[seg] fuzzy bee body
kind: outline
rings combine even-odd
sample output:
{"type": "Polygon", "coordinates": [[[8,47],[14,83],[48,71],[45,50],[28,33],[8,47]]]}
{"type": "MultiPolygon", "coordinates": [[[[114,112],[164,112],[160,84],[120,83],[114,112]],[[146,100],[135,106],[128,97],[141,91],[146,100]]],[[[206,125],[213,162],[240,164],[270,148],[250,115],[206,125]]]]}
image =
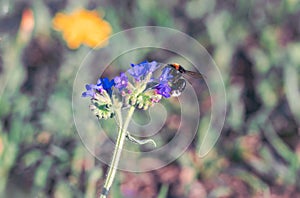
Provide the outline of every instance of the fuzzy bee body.
{"type": "Polygon", "coordinates": [[[167,67],[170,67],[175,70],[173,70],[172,74],[175,74],[175,78],[174,79],[171,83],[171,89],[172,87],[171,95],[174,96],[178,96],[182,93],[186,86],[186,81],[184,80],[188,80],[190,83],[189,78],[198,79],[203,79],[204,77],[205,76],[198,72],[196,72],[190,71],[183,68],[180,64],[174,63],[170,64],[167,64],[167,67]]]}
{"type": "Polygon", "coordinates": [[[169,64],[167,65],[173,68],[181,73],[185,76],[187,76],[197,79],[202,79],[203,77],[203,75],[201,73],[197,72],[189,71],[183,68],[180,64],[175,63],[169,64]]]}

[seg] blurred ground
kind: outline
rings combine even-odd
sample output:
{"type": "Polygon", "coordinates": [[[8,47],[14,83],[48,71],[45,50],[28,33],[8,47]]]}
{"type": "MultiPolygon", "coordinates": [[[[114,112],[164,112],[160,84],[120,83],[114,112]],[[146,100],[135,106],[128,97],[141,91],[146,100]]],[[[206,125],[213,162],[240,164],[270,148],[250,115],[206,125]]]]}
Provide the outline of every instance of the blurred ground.
{"type": "MultiPolygon", "coordinates": [[[[138,174],[119,171],[111,192],[111,197],[166,197],[170,198],[229,197],[300,197],[300,128],[299,81],[300,59],[300,2],[295,0],[255,0],[223,1],[219,0],[137,1],[100,1],[92,0],[82,3],[64,0],[26,1],[18,0],[14,1],[4,0],[0,2],[0,139],[0,197],[94,197],[101,188],[107,167],[89,156],[78,136],[73,122],[71,105],[72,87],[79,62],[90,49],[85,44],[77,49],[70,49],[60,33],[53,29],[52,20],[58,12],[71,12],[78,7],[98,11],[111,26],[114,33],[132,27],[150,25],[170,27],[184,32],[198,40],[210,53],[219,67],[226,87],[228,112],[225,125],[218,143],[205,158],[198,158],[196,151],[199,145],[199,135],[184,155],[170,165],[158,170],[138,174]]],[[[209,96],[203,96],[200,106],[205,111],[209,106],[209,96]]],[[[207,124],[209,115],[204,114],[199,126],[207,124]]],[[[149,53],[140,59],[150,57],[155,60],[155,53],[149,53]]]]}

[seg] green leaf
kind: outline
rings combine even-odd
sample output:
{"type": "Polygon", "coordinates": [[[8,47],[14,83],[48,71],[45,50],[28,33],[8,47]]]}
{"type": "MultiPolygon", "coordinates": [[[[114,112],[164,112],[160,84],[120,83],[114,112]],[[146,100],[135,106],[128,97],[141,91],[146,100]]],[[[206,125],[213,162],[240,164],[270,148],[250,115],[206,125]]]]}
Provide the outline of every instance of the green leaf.
{"type": "Polygon", "coordinates": [[[157,198],[166,198],[168,193],[169,186],[167,185],[163,185],[161,188],[157,198]]]}
{"type": "Polygon", "coordinates": [[[54,194],[54,197],[59,198],[73,198],[74,196],[73,192],[70,188],[70,187],[67,183],[63,182],[59,182],[57,186],[56,187],[54,194]]]}
{"type": "Polygon", "coordinates": [[[42,163],[38,168],[35,174],[34,180],[34,184],[39,187],[45,187],[45,186],[47,182],[48,174],[50,170],[51,166],[53,162],[52,158],[48,157],[46,157],[42,163]]]}
{"type": "Polygon", "coordinates": [[[26,168],[27,167],[35,163],[40,159],[42,155],[41,151],[37,150],[34,150],[26,154],[23,158],[26,168]]]}

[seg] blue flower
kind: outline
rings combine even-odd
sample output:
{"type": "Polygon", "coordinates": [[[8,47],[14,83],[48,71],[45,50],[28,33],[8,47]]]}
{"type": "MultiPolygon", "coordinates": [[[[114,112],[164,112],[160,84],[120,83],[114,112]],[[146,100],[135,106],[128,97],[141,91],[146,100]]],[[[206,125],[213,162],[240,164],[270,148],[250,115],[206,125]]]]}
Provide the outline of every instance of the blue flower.
{"type": "Polygon", "coordinates": [[[162,73],[160,77],[159,78],[160,83],[166,83],[171,80],[171,79],[175,76],[171,75],[171,70],[173,70],[169,67],[165,67],[162,71],[162,73]]]}
{"type": "Polygon", "coordinates": [[[98,83],[99,81],[99,79],[96,85],[94,84],[88,84],[85,86],[87,91],[82,93],[82,97],[92,97],[92,99],[95,95],[96,91],[101,93],[103,89],[104,89],[102,85],[98,83]]]}
{"type": "Polygon", "coordinates": [[[155,88],[157,92],[157,94],[159,94],[165,97],[165,98],[169,98],[171,95],[171,87],[167,84],[169,83],[164,83],[160,84],[157,86],[155,88]]]}
{"type": "Polygon", "coordinates": [[[98,86],[102,85],[103,89],[105,89],[108,93],[111,97],[112,91],[112,89],[111,88],[115,85],[114,80],[111,80],[111,81],[107,78],[102,78],[100,79],[99,79],[97,85],[100,85],[98,86]],[[100,80],[100,83],[99,81],[100,80]]]}
{"type": "Polygon", "coordinates": [[[145,61],[138,64],[131,64],[132,68],[128,70],[128,73],[132,76],[138,81],[145,77],[149,72],[153,72],[161,65],[154,61],[151,62],[145,61]]]}
{"type": "Polygon", "coordinates": [[[131,64],[132,68],[128,70],[128,73],[137,80],[140,80],[141,78],[141,77],[145,76],[147,72],[147,68],[139,65],[139,64],[136,65],[132,64],[132,66],[131,64]]]}
{"type": "Polygon", "coordinates": [[[146,67],[148,72],[153,72],[161,66],[160,64],[159,64],[155,61],[150,62],[146,61],[143,62],[139,64],[145,67],[146,67]]]}
{"type": "Polygon", "coordinates": [[[115,87],[119,89],[120,90],[121,90],[127,87],[128,83],[128,77],[124,74],[126,73],[121,73],[121,75],[114,78],[115,87]]]}
{"type": "Polygon", "coordinates": [[[88,84],[85,86],[87,91],[82,93],[82,97],[94,97],[95,93],[94,86],[97,86],[93,84],[88,84]]]}
{"type": "Polygon", "coordinates": [[[114,82],[112,79],[110,82],[108,78],[102,78],[104,79],[99,78],[96,85],[94,84],[88,84],[86,85],[86,89],[87,91],[82,93],[82,97],[90,97],[94,98],[96,93],[97,92],[101,93],[104,89],[105,90],[109,93],[110,96],[112,93],[112,86],[114,86],[114,82]]]}

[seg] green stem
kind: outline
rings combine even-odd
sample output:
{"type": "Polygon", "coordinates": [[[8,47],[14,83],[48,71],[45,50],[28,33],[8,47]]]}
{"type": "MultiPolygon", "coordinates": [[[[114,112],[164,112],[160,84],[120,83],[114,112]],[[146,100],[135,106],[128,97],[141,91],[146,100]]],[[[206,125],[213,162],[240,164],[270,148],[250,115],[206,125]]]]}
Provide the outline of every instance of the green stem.
{"type": "Polygon", "coordinates": [[[122,150],[125,140],[127,132],[127,129],[135,108],[134,106],[131,106],[129,110],[123,127],[120,126],[116,143],[112,159],[110,167],[107,174],[106,180],[104,185],[103,190],[100,196],[100,198],[106,198],[112,184],[114,180],[121,154],[122,150]]]}

